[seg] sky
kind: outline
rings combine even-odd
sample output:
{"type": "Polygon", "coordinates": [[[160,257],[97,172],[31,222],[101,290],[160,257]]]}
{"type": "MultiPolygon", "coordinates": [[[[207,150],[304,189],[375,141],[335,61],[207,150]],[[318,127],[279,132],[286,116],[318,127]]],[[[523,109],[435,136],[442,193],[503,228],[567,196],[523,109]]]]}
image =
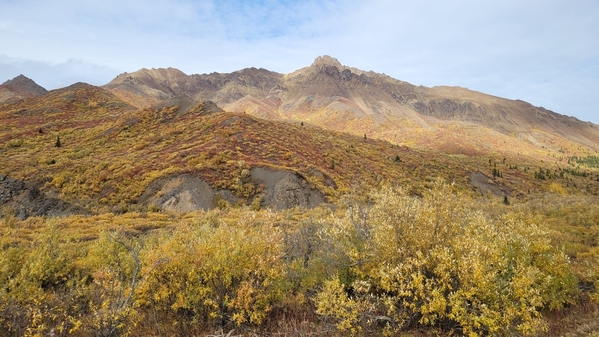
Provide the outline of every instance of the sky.
{"type": "Polygon", "coordinates": [[[422,0],[414,1],[392,0],[197,0],[0,0],[0,83],[22,73],[47,89],[64,87],[79,81],[97,85],[104,85],[121,73],[147,68],[175,67],[188,74],[227,73],[249,67],[263,68],[281,73],[288,73],[310,65],[319,55],[329,55],[338,59],[343,65],[385,74],[416,85],[432,86],[441,85],[459,86],[501,97],[523,100],[556,112],[599,124],[599,0],[422,0]]]}

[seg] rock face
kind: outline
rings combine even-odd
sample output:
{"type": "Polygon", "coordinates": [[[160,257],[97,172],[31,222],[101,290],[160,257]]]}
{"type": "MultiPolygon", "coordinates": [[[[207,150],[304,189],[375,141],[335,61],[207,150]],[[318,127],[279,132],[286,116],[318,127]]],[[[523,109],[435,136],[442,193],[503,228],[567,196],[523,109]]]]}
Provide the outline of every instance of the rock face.
{"type": "Polygon", "coordinates": [[[68,203],[60,199],[48,197],[37,188],[26,184],[25,182],[0,174],[0,218],[6,215],[2,212],[14,212],[16,217],[22,220],[32,216],[64,216],[74,214],[83,214],[88,213],[86,210],[68,203]]]}
{"type": "MultiPolygon", "coordinates": [[[[179,174],[157,179],[149,185],[138,200],[139,204],[150,207],[154,206],[165,210],[184,213],[202,209],[207,210],[215,208],[219,199],[224,200],[231,204],[243,201],[228,190],[215,190],[204,180],[190,174],[179,174]]],[[[298,207],[305,208],[313,208],[325,202],[325,197],[321,192],[310,187],[307,181],[300,175],[293,172],[259,167],[250,169],[250,175],[253,181],[264,186],[264,193],[261,204],[262,207],[270,207],[278,210],[298,207]]],[[[246,204],[251,200],[245,200],[246,204]]]]}

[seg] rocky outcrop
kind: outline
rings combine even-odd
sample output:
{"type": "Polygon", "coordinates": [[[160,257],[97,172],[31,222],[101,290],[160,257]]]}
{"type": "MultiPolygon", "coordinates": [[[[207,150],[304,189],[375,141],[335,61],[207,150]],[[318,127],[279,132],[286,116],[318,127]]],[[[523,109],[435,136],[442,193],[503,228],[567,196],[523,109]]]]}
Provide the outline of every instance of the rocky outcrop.
{"type": "Polygon", "coordinates": [[[181,174],[175,176],[163,177],[152,182],[138,200],[141,204],[151,206],[157,207],[171,211],[182,212],[189,212],[201,209],[209,209],[214,208],[214,192],[208,183],[203,180],[188,174],[181,174]]]}
{"type": "Polygon", "coordinates": [[[0,218],[6,216],[8,212],[14,213],[13,215],[20,219],[25,219],[31,216],[64,216],[74,214],[84,214],[88,212],[82,208],[71,204],[57,198],[48,197],[37,188],[29,185],[22,181],[0,174],[0,218]]]}
{"type": "Polygon", "coordinates": [[[469,180],[470,184],[474,189],[479,191],[482,195],[486,195],[490,193],[497,196],[511,196],[511,189],[507,186],[501,183],[495,181],[489,178],[485,175],[479,172],[472,172],[469,180]]]}
{"type": "Polygon", "coordinates": [[[171,176],[163,177],[152,182],[146,189],[138,201],[142,205],[150,207],[156,207],[170,211],[183,213],[201,210],[207,210],[215,208],[217,199],[221,198],[230,203],[234,203],[239,200],[229,191],[216,191],[204,180],[190,174],[179,174],[171,176]]]}

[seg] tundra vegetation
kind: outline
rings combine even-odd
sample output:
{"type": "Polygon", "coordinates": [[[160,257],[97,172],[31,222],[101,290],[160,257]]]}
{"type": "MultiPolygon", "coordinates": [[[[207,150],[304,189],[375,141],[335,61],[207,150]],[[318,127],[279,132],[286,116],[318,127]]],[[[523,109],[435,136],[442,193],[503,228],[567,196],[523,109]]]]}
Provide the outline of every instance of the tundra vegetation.
{"type": "Polygon", "coordinates": [[[233,329],[235,334],[322,335],[375,335],[428,334],[477,336],[496,335],[552,335],[575,319],[591,325],[597,312],[599,261],[597,218],[599,211],[592,207],[592,197],[567,197],[552,193],[506,206],[500,197],[475,198],[438,179],[420,196],[410,189],[384,184],[368,193],[348,192],[335,207],[325,206],[311,210],[252,210],[249,206],[179,214],[150,212],[52,218],[33,217],[21,221],[9,214],[0,220],[0,336],[156,336],[225,334],[233,329]],[[578,309],[576,317],[563,314],[578,309]]]}

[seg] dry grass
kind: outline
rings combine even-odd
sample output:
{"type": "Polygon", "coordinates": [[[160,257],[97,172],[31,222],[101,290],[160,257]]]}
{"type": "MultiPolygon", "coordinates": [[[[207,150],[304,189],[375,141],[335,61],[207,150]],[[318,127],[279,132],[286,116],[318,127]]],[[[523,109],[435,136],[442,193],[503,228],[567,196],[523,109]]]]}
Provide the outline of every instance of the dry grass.
{"type": "Polygon", "coordinates": [[[586,301],[576,306],[551,313],[546,313],[546,320],[548,324],[548,330],[538,336],[561,336],[568,337],[599,336],[599,304],[591,301],[586,301]]]}

